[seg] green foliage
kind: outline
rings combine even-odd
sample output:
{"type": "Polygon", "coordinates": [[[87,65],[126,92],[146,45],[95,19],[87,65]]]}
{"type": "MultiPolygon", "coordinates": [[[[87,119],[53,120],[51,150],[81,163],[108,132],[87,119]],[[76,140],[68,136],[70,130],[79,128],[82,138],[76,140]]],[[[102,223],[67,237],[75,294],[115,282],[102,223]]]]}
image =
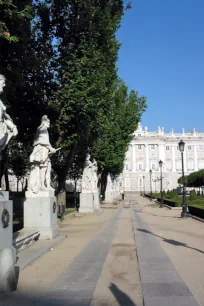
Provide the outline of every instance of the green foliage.
{"type": "MultiPolygon", "coordinates": [[[[10,43],[13,42],[18,42],[20,38],[18,35],[16,30],[14,26],[22,22],[22,20],[29,19],[33,18],[32,17],[31,10],[31,5],[27,4],[25,0],[20,2],[21,1],[5,0],[0,0],[0,14],[1,18],[0,23],[0,39],[3,39],[10,43]]],[[[31,1],[26,1],[29,2],[31,1]]]]}
{"type": "Polygon", "coordinates": [[[200,187],[204,186],[204,170],[200,170],[195,172],[194,172],[189,175],[188,180],[188,186],[191,187],[200,187]]]}
{"type": "Polygon", "coordinates": [[[125,7],[123,0],[86,0],[71,0],[67,1],[61,0],[14,0],[0,1],[1,22],[0,27],[0,73],[5,75],[7,83],[3,99],[11,116],[18,127],[18,136],[10,143],[9,162],[9,167],[17,177],[24,176],[29,168],[29,158],[32,148],[33,137],[42,115],[47,114],[51,121],[50,142],[56,147],[62,148],[53,158],[54,177],[59,180],[59,190],[63,190],[66,176],[76,179],[82,175],[85,157],[88,150],[98,163],[99,173],[106,178],[109,172],[114,177],[123,171],[125,155],[129,143],[133,138],[133,134],[142,115],[146,108],[146,98],[138,94],[135,90],[129,91],[127,87],[117,76],[117,63],[120,44],[116,37],[116,32],[120,25],[125,9],[131,8],[129,4],[125,7]]]}
{"type": "Polygon", "coordinates": [[[196,192],[197,191],[194,190],[190,191],[190,199],[191,201],[196,200],[197,197],[196,192]]]}
{"type": "MultiPolygon", "coordinates": [[[[184,177],[184,183],[187,188],[188,186],[188,177],[190,176],[187,175],[185,176],[184,177]]],[[[178,184],[183,185],[183,177],[181,176],[178,180],[178,184]]]]}

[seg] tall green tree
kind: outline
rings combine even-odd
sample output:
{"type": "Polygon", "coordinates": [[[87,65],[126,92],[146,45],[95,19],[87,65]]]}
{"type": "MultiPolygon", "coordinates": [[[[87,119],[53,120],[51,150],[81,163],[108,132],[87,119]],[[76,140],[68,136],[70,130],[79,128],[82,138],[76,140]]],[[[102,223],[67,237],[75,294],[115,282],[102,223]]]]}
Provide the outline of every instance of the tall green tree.
{"type": "Polygon", "coordinates": [[[59,56],[59,67],[58,74],[60,83],[60,87],[57,93],[56,100],[52,105],[56,112],[55,132],[56,145],[63,148],[55,159],[54,168],[59,178],[59,190],[63,190],[66,176],[75,158],[82,149],[86,151],[91,145],[91,141],[97,136],[100,124],[102,123],[101,117],[109,110],[113,86],[117,77],[116,61],[118,56],[119,44],[115,35],[120,23],[124,10],[123,1],[119,0],[110,1],[106,0],[89,0],[85,1],[81,0],[72,0],[68,1],[54,1],[53,10],[53,22],[55,22],[57,40],[59,56]]]}
{"type": "Polygon", "coordinates": [[[146,98],[142,96],[139,96],[138,92],[132,90],[128,95],[128,87],[121,81],[117,81],[112,97],[112,106],[104,118],[102,127],[100,131],[100,135],[93,145],[93,157],[97,160],[99,171],[101,174],[101,193],[104,197],[106,186],[108,173],[114,178],[123,171],[125,156],[129,143],[133,139],[135,131],[143,113],[146,108],[146,98]]]}

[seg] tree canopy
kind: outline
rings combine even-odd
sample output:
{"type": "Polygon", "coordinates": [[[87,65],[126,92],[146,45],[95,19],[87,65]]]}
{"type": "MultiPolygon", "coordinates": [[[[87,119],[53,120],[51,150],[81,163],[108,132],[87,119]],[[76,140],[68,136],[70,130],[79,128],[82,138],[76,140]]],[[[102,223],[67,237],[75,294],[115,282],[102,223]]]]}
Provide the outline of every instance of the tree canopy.
{"type": "Polygon", "coordinates": [[[118,52],[121,44],[116,37],[116,33],[121,24],[122,17],[126,8],[124,1],[120,0],[30,0],[0,1],[0,12],[2,16],[0,26],[0,73],[5,75],[7,83],[3,99],[11,116],[18,127],[19,134],[10,144],[8,152],[8,166],[17,177],[25,175],[29,170],[29,158],[32,148],[33,137],[43,115],[47,114],[51,121],[50,140],[53,146],[62,148],[53,158],[54,177],[58,179],[59,187],[58,191],[64,190],[66,177],[78,178],[82,175],[84,163],[88,150],[98,163],[98,168],[104,185],[108,174],[116,177],[123,169],[123,164],[128,145],[132,139],[134,131],[146,107],[146,98],[142,96],[135,90],[129,90],[126,84],[118,78],[117,69],[118,52]]]}

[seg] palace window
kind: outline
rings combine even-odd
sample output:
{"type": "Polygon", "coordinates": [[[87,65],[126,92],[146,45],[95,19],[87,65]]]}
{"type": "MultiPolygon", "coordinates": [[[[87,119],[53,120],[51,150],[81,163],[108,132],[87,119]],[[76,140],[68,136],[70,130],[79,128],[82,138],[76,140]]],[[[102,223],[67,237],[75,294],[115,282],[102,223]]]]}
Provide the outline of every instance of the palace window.
{"type": "Polygon", "coordinates": [[[166,150],[170,150],[170,147],[168,146],[166,146],[166,150]]]}
{"type": "Polygon", "coordinates": [[[141,171],[142,169],[142,164],[140,162],[138,165],[139,170],[141,171]]]}
{"type": "Polygon", "coordinates": [[[176,161],[176,170],[182,170],[182,165],[181,161],[176,161]]]}
{"type": "Polygon", "coordinates": [[[187,170],[189,171],[194,170],[194,165],[193,161],[188,161],[187,166],[187,170]]]}
{"type": "Polygon", "coordinates": [[[203,151],[203,145],[199,145],[198,149],[199,147],[199,151],[203,151]]]}
{"type": "Polygon", "coordinates": [[[204,160],[199,160],[198,162],[198,166],[199,170],[204,169],[204,160]]]}
{"type": "Polygon", "coordinates": [[[167,161],[166,164],[166,170],[172,170],[172,162],[171,161],[167,161]]]}
{"type": "Polygon", "coordinates": [[[188,151],[191,151],[192,150],[192,146],[189,145],[188,147],[188,151]]]}
{"type": "Polygon", "coordinates": [[[155,149],[155,145],[153,144],[151,144],[151,149],[155,150],[153,149],[155,149]]]}
{"type": "Polygon", "coordinates": [[[141,150],[142,148],[142,146],[140,145],[138,145],[138,150],[141,150]]]}

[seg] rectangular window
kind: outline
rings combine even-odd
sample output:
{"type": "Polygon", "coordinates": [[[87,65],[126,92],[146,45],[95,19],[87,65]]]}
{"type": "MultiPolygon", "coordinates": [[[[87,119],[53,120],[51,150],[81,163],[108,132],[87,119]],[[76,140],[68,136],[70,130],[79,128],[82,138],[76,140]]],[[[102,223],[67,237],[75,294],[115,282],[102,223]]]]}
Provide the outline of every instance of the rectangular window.
{"type": "Polygon", "coordinates": [[[139,170],[142,170],[142,164],[139,164],[139,170]]]}
{"type": "Polygon", "coordinates": [[[141,145],[138,145],[138,150],[141,150],[142,146],[141,148],[141,145]]]}
{"type": "Polygon", "coordinates": [[[125,165],[125,170],[128,170],[128,164],[125,165]]]}
{"type": "Polygon", "coordinates": [[[188,151],[191,151],[192,150],[192,146],[189,145],[188,147],[188,151]]]}
{"type": "Polygon", "coordinates": [[[166,170],[172,170],[172,165],[171,161],[167,161],[166,164],[166,170]]]}
{"type": "Polygon", "coordinates": [[[203,145],[199,145],[199,151],[203,151],[203,145]]]}
{"type": "Polygon", "coordinates": [[[152,170],[155,170],[155,164],[153,162],[152,166],[152,170]]]}
{"type": "Polygon", "coordinates": [[[168,146],[166,146],[166,150],[170,150],[170,147],[168,146]]]}
{"type": "Polygon", "coordinates": [[[182,169],[182,165],[181,161],[176,161],[176,170],[181,170],[182,169]]]}
{"type": "Polygon", "coordinates": [[[193,161],[189,161],[187,164],[187,170],[190,170],[188,171],[194,170],[194,166],[193,161]]]}
{"type": "Polygon", "coordinates": [[[199,170],[204,169],[204,160],[199,160],[198,163],[199,170]]]}
{"type": "Polygon", "coordinates": [[[155,145],[153,143],[151,146],[151,149],[155,150],[153,149],[155,149],[155,145]]]}
{"type": "Polygon", "coordinates": [[[138,137],[141,137],[141,134],[138,134],[138,137]]]}

